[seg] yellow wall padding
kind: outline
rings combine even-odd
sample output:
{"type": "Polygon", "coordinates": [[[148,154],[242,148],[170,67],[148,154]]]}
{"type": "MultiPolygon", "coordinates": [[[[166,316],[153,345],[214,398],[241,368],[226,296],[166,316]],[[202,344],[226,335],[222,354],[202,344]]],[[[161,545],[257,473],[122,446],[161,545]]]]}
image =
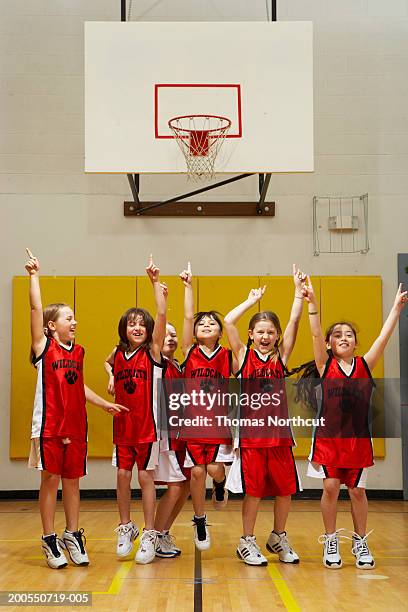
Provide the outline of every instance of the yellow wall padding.
{"type": "MultiPolygon", "coordinates": [[[[128,308],[136,306],[136,277],[77,277],[75,281],[75,312],[78,323],[76,338],[78,342],[85,347],[84,375],[87,386],[103,397],[112,401],[112,397],[107,394],[108,377],[103,368],[104,360],[117,344],[119,339],[117,330],[119,319],[128,308]]],[[[88,404],[87,408],[89,428],[88,433],[88,453],[90,457],[110,457],[112,453],[112,417],[100,408],[88,404]]]]}
{"type": "MultiPolygon", "coordinates": [[[[10,425],[10,459],[24,459],[28,457],[30,448],[31,422],[34,397],[37,377],[36,370],[30,363],[29,358],[31,343],[29,293],[29,277],[14,277],[13,282],[12,353],[11,364],[11,402],[10,425]]],[[[42,302],[44,306],[50,303],[61,302],[74,306],[74,277],[61,277],[57,278],[43,276],[41,280],[42,302]]]]}
{"type": "MultiPolygon", "coordinates": [[[[64,301],[73,306],[78,321],[77,341],[85,347],[85,381],[88,386],[107,399],[107,376],[103,368],[103,361],[118,341],[117,328],[119,319],[126,309],[136,305],[147,309],[155,317],[155,310],[152,286],[147,277],[61,277],[41,277],[41,286],[44,305],[53,301],[64,301]]],[[[28,277],[15,277],[13,282],[12,382],[11,397],[10,459],[28,458],[32,409],[36,379],[35,369],[29,364],[30,335],[28,289],[28,277]]],[[[363,354],[369,348],[381,329],[382,321],[381,279],[377,277],[317,277],[312,280],[319,303],[323,329],[335,320],[344,319],[359,324],[358,354],[363,354]]],[[[242,340],[246,343],[249,319],[258,310],[273,310],[279,315],[283,331],[288,321],[293,300],[294,288],[292,277],[248,277],[194,277],[195,310],[218,310],[223,315],[247,298],[249,290],[266,284],[266,291],[262,301],[244,315],[238,325],[242,340]]],[[[112,452],[112,418],[98,408],[88,405],[89,431],[89,457],[110,457],[112,452]]],[[[162,277],[169,287],[168,320],[175,325],[181,346],[183,318],[184,286],[178,277],[162,277]]],[[[307,309],[305,304],[295,347],[288,365],[293,367],[312,359],[312,350],[307,309]]],[[[310,447],[310,439],[298,437],[295,455],[300,458],[307,457],[310,447]]],[[[374,443],[375,457],[385,457],[385,442],[377,439],[374,443]]],[[[384,376],[382,359],[373,374],[378,377],[384,376]]],[[[176,355],[181,362],[182,357],[180,348],[176,355]]],[[[222,343],[227,346],[225,334],[222,343]]]]}

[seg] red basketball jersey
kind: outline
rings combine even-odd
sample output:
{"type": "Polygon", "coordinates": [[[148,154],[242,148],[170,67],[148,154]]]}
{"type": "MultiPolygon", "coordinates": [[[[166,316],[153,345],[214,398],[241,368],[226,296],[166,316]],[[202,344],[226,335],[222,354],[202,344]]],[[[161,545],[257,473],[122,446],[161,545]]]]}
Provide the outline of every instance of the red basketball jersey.
{"type": "Polygon", "coordinates": [[[318,417],[324,419],[324,424],[317,426],[314,432],[311,452],[308,459],[325,466],[341,468],[363,468],[373,465],[373,453],[368,422],[371,398],[374,386],[369,368],[363,357],[354,357],[350,373],[346,374],[334,357],[330,357],[326,365],[318,391],[318,398],[319,408],[318,417]]]}
{"type": "Polygon", "coordinates": [[[33,413],[31,437],[68,437],[86,441],[87,433],[87,426],[86,405],[83,375],[83,366],[84,350],[82,346],[74,344],[69,347],[60,344],[52,338],[48,338],[43,353],[32,361],[37,369],[37,382],[33,413]]]}
{"type": "Polygon", "coordinates": [[[139,443],[145,443],[157,441],[158,403],[158,382],[162,377],[163,366],[153,360],[148,349],[142,346],[131,353],[126,353],[117,349],[115,353],[113,370],[115,385],[115,401],[128,408],[130,412],[122,412],[113,419],[113,444],[132,446],[139,443]]]}
{"type": "Polygon", "coordinates": [[[241,381],[240,426],[240,438],[239,443],[241,447],[250,448],[262,448],[280,446],[294,446],[294,441],[290,426],[279,424],[276,419],[283,419],[286,424],[289,418],[287,400],[285,388],[285,375],[286,369],[279,354],[264,356],[255,349],[247,348],[243,363],[236,375],[241,381]],[[265,396],[265,403],[270,396],[270,403],[266,405],[258,405],[260,396],[265,396]],[[247,406],[243,404],[243,394],[248,398],[247,406]]]}
{"type": "Polygon", "coordinates": [[[168,394],[172,392],[182,392],[183,388],[182,383],[174,384],[172,381],[179,379],[183,376],[180,364],[175,360],[170,360],[165,357],[163,359],[164,368],[163,371],[163,377],[165,381],[169,381],[168,386],[164,381],[164,407],[162,404],[163,415],[163,419],[161,436],[162,440],[168,438],[168,450],[183,450],[185,447],[185,441],[179,440],[179,427],[172,426],[170,422],[170,417],[179,416],[179,411],[170,411],[168,407],[168,394]]]}
{"type": "MultiPolygon", "coordinates": [[[[228,391],[228,380],[231,376],[232,356],[231,350],[218,345],[210,356],[195,343],[191,348],[182,366],[185,380],[185,389],[187,393],[202,392],[206,394],[222,393],[228,391]]],[[[208,425],[195,425],[190,428],[190,432],[194,432],[192,437],[188,432],[188,428],[182,428],[181,437],[201,444],[232,444],[230,429],[216,419],[228,415],[228,406],[221,405],[217,400],[209,411],[206,405],[194,406],[187,406],[184,412],[184,418],[195,418],[200,417],[209,419],[208,425]],[[212,433],[206,438],[206,432],[212,433]]]]}

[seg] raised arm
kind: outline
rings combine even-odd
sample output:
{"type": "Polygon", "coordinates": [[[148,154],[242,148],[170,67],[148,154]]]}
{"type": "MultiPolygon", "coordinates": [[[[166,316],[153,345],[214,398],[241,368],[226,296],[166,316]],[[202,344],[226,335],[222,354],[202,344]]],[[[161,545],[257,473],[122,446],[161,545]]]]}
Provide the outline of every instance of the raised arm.
{"type": "Polygon", "coordinates": [[[329,356],[327,352],[326,344],[321,326],[317,302],[309,275],[307,278],[307,284],[304,282],[302,291],[305,299],[308,304],[309,320],[313,343],[314,358],[320,375],[322,375],[329,356]]]}
{"type": "Polygon", "coordinates": [[[107,390],[109,394],[113,396],[115,395],[114,382],[114,375],[113,370],[115,351],[116,353],[116,346],[112,351],[107,357],[104,362],[104,368],[109,378],[107,390]]]}
{"type": "Polygon", "coordinates": [[[303,302],[304,296],[302,290],[303,285],[306,279],[306,275],[293,264],[293,277],[295,290],[294,299],[290,315],[289,321],[284,332],[281,347],[281,355],[283,363],[287,363],[293,350],[298,332],[299,323],[301,318],[303,307],[303,302]]]}
{"type": "Polygon", "coordinates": [[[407,291],[402,291],[402,284],[400,284],[395,298],[394,303],[377,339],[374,342],[370,349],[364,356],[364,358],[370,370],[373,369],[382,355],[391,335],[393,332],[397,323],[401,312],[408,300],[407,291]]]}
{"type": "Polygon", "coordinates": [[[43,325],[43,313],[39,277],[39,270],[40,268],[38,259],[34,256],[28,248],[26,250],[29,258],[25,266],[30,278],[30,283],[29,294],[31,314],[31,326],[32,348],[35,355],[38,356],[43,352],[46,344],[46,338],[43,325]]]}
{"type": "Polygon", "coordinates": [[[185,357],[193,343],[194,337],[194,294],[192,282],[192,274],[190,261],[188,263],[187,268],[180,273],[180,278],[185,286],[184,297],[184,319],[183,324],[182,347],[182,351],[185,357]]]}
{"type": "Polygon", "coordinates": [[[232,350],[235,358],[238,364],[238,370],[241,366],[245,356],[246,348],[246,344],[242,342],[236,325],[240,318],[253,306],[258,302],[259,302],[265,292],[266,286],[262,286],[264,287],[253,289],[250,291],[247,299],[232,310],[225,316],[224,321],[225,330],[232,350]]]}
{"type": "Polygon", "coordinates": [[[148,264],[146,271],[151,281],[153,288],[156,307],[156,314],[154,327],[152,337],[152,344],[150,348],[150,352],[154,360],[158,362],[161,360],[160,354],[166,333],[166,315],[168,290],[165,284],[160,282],[160,270],[153,262],[153,256],[150,254],[148,264]]]}

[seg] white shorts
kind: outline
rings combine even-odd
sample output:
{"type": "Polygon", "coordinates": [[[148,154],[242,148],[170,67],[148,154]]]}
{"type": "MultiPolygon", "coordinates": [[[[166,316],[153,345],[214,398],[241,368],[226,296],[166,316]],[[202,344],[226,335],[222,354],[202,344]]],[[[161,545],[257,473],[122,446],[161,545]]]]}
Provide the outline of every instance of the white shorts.
{"type": "Polygon", "coordinates": [[[182,482],[186,480],[186,478],[183,474],[177,459],[175,451],[162,451],[159,455],[159,461],[154,471],[154,481],[168,483],[172,482],[182,482]]]}

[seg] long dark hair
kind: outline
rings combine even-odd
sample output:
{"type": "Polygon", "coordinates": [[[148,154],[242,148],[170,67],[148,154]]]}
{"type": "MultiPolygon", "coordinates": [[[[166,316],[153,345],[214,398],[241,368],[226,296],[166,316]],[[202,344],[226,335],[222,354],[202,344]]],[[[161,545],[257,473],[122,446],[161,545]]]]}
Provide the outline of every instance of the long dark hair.
{"type": "Polygon", "coordinates": [[[127,336],[127,326],[129,322],[133,321],[140,316],[146,329],[147,335],[146,339],[141,346],[149,347],[152,341],[152,337],[154,326],[154,320],[148,311],[142,308],[129,308],[122,316],[119,321],[118,326],[119,342],[117,346],[118,350],[124,352],[128,352],[130,349],[130,345],[127,336]]]}
{"type": "MultiPolygon", "coordinates": [[[[297,383],[295,383],[296,389],[295,402],[301,402],[310,407],[316,410],[317,408],[317,402],[315,390],[320,378],[320,374],[314,360],[312,360],[290,371],[287,375],[289,376],[302,370],[304,370],[297,383]]],[[[334,323],[326,330],[325,337],[325,342],[328,343],[335,328],[339,325],[347,325],[352,331],[357,344],[357,335],[356,326],[347,321],[339,321],[334,323]]],[[[327,349],[328,358],[333,357],[332,349],[327,349]]]]}

